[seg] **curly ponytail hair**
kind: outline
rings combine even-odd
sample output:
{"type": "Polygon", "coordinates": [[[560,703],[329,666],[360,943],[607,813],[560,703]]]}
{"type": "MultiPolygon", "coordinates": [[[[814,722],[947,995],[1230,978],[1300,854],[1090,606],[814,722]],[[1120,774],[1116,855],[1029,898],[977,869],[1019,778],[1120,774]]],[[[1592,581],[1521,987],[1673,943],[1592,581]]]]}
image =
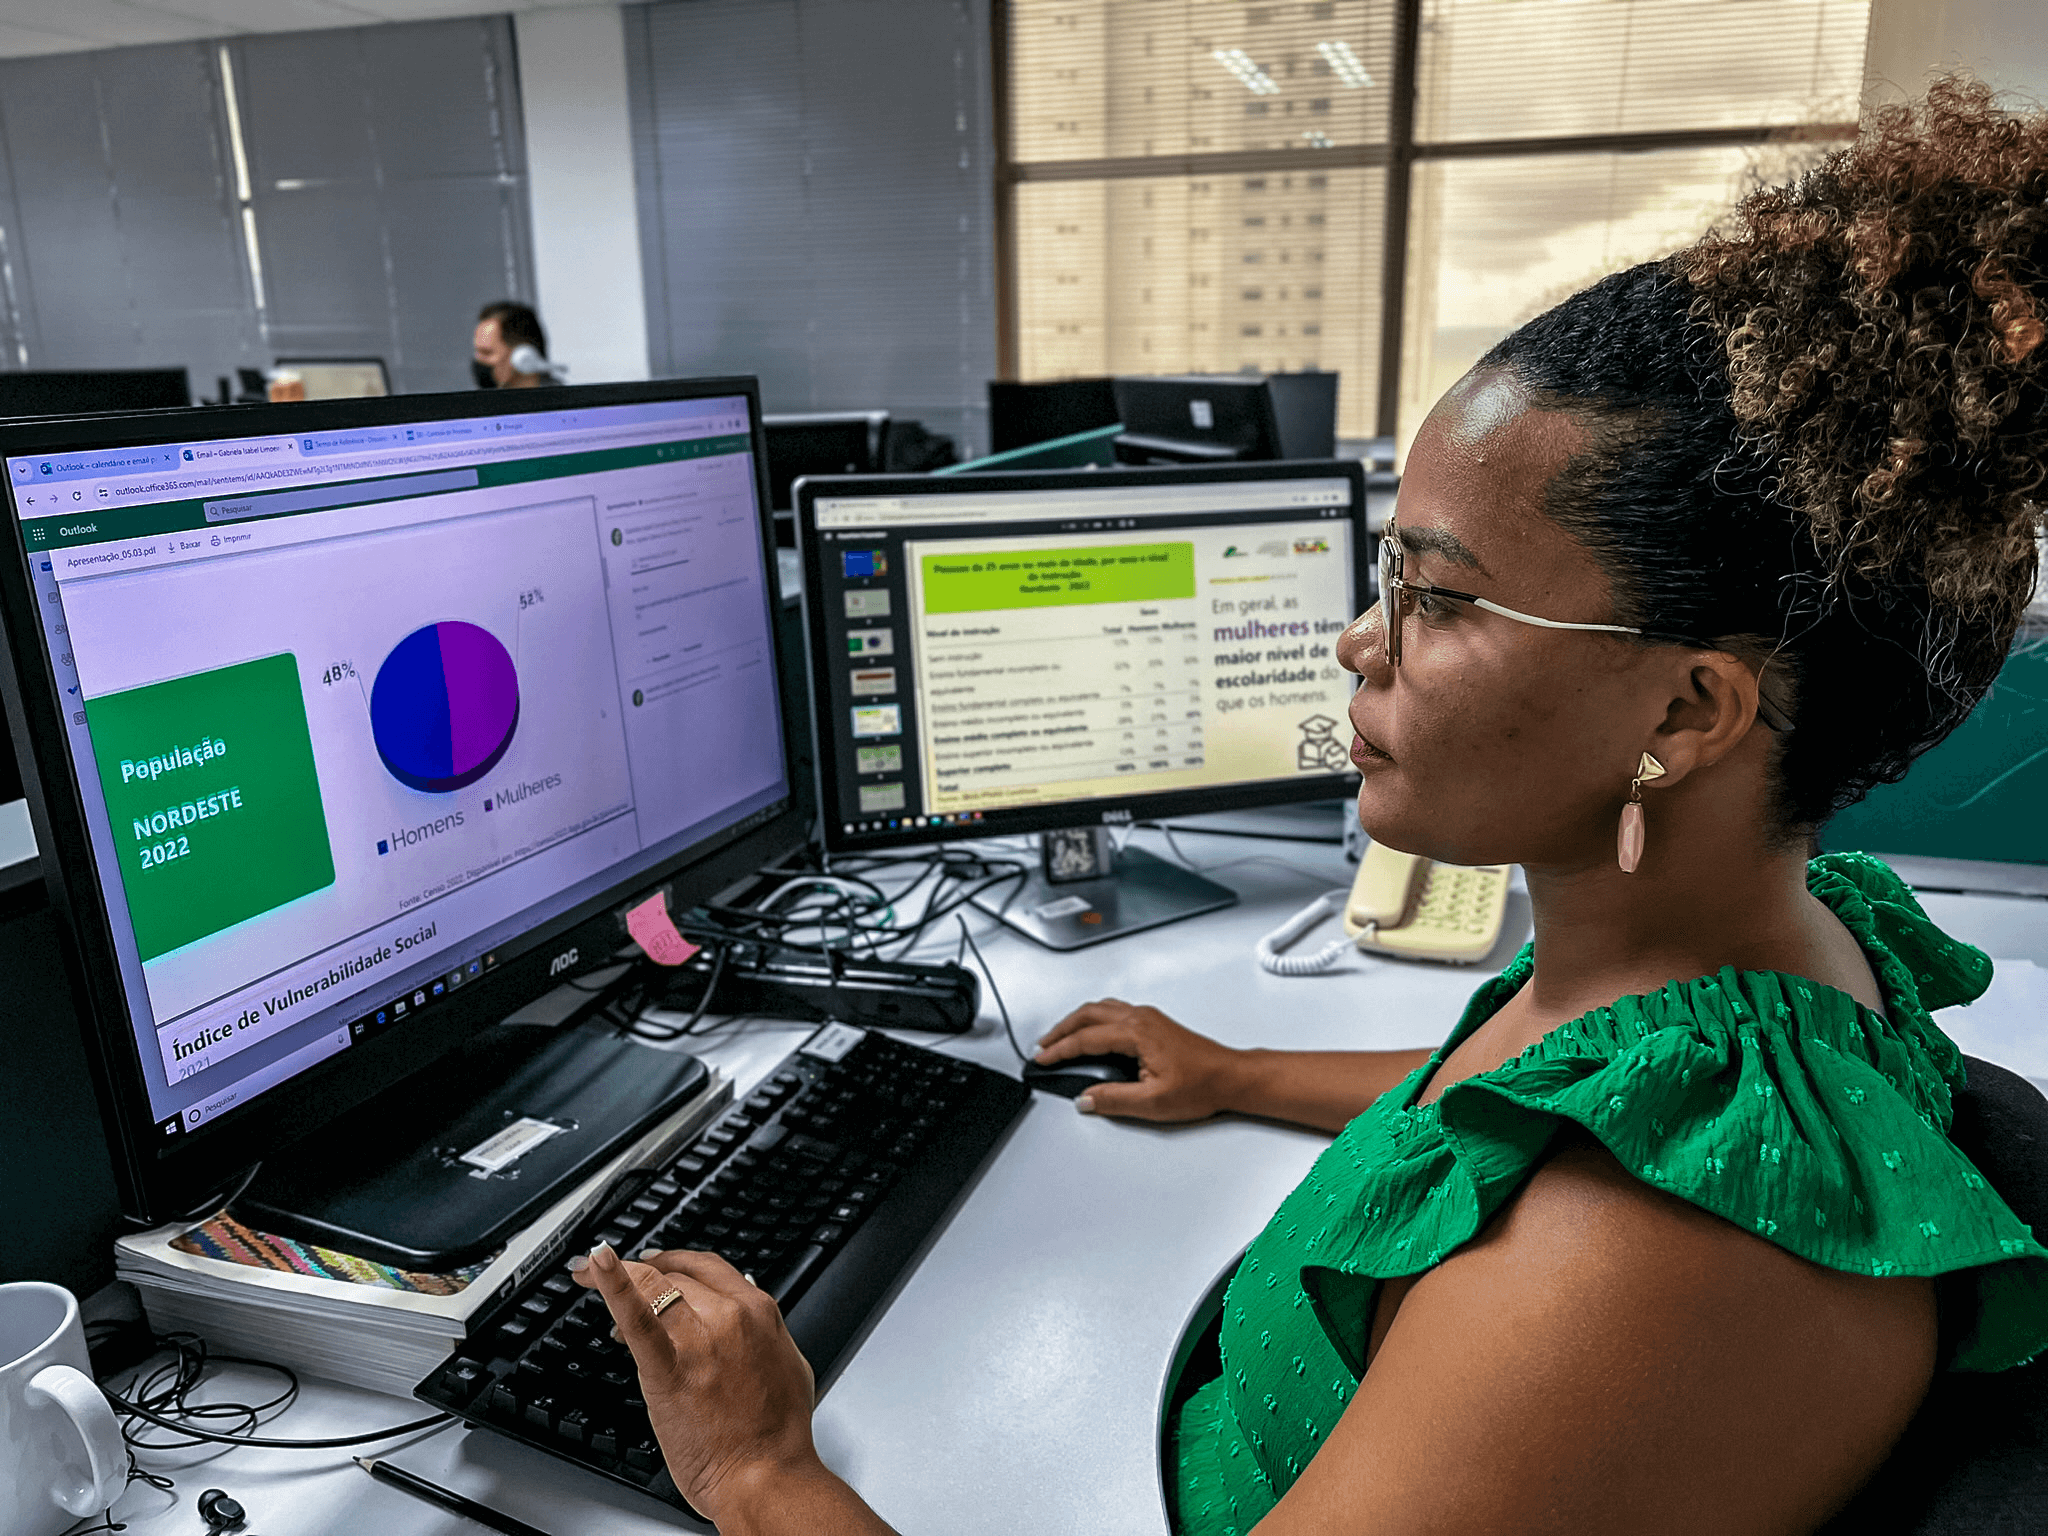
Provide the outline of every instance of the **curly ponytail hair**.
{"type": "Polygon", "coordinates": [[[1809,829],[1906,769],[1964,719],[1998,674],[2036,584],[2048,442],[2048,116],[2003,113],[1984,86],[1951,78],[1936,84],[1922,106],[1881,111],[1861,138],[1797,182],[1747,197],[1729,224],[1673,257],[1606,278],[1503,339],[1479,364],[1510,369],[1545,406],[1577,417],[1590,443],[1549,486],[1549,511],[1607,567],[1624,622],[1721,644],[1762,660],[1765,691],[1792,719],[1778,763],[1783,830],[1809,829]]]}

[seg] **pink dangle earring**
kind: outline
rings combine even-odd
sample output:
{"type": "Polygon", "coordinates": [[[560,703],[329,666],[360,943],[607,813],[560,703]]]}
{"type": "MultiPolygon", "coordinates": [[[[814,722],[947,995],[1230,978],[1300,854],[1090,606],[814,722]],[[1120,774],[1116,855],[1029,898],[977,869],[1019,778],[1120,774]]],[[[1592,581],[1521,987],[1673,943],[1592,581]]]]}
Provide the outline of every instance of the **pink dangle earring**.
{"type": "Polygon", "coordinates": [[[1645,823],[1642,802],[1642,783],[1664,777],[1668,771],[1655,757],[1645,751],[1641,755],[1637,773],[1632,782],[1629,801],[1624,805],[1620,819],[1617,844],[1619,867],[1625,873],[1633,873],[1639,865],[1645,846],[1645,823]]]}

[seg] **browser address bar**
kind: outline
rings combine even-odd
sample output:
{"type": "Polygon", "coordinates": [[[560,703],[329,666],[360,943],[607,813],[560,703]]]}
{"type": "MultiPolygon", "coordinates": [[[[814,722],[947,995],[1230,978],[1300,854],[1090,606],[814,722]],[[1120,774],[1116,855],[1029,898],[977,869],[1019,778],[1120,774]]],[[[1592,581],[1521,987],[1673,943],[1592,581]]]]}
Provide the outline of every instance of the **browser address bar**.
{"type": "Polygon", "coordinates": [[[476,488],[480,480],[477,468],[471,468],[395,477],[343,487],[316,487],[227,500],[206,501],[203,505],[204,519],[211,524],[253,517],[348,506],[389,499],[476,488]]]}
{"type": "MultiPolygon", "coordinates": [[[[260,469],[193,476],[112,486],[102,498],[133,504],[166,499],[186,499],[224,491],[243,490],[253,495],[255,487],[326,478],[339,474],[405,470],[435,463],[465,462],[470,463],[495,462],[589,446],[621,446],[677,440],[674,428],[659,425],[577,431],[551,437],[488,439],[346,459],[319,459],[260,469]]],[[[696,436],[722,435],[706,432],[696,436]]]]}

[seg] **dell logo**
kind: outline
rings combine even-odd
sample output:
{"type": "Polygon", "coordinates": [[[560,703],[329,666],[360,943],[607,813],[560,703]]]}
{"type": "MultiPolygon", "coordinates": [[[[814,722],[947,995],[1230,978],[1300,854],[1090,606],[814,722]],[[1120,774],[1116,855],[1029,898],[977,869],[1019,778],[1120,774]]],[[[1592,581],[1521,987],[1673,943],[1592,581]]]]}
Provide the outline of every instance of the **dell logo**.
{"type": "Polygon", "coordinates": [[[558,975],[576,964],[579,958],[579,948],[573,948],[568,951],[555,957],[550,966],[549,975],[553,976],[558,975]]]}
{"type": "Polygon", "coordinates": [[[1107,824],[1131,823],[1133,814],[1127,810],[1105,810],[1102,814],[1102,821],[1107,824]]]}

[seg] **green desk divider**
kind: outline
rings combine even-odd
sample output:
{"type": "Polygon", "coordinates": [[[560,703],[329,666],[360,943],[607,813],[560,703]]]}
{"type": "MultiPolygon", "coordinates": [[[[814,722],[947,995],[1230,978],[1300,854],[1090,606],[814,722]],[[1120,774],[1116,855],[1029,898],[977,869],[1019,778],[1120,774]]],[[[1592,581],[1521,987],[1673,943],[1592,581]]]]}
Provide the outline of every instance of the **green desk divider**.
{"type": "Polygon", "coordinates": [[[1027,445],[996,454],[943,467],[931,473],[942,476],[1007,471],[1110,466],[1115,463],[1114,440],[1124,430],[1120,424],[1027,445]]]}
{"type": "Polygon", "coordinates": [[[1997,681],[1967,720],[1942,743],[1919,759],[1901,782],[1877,787],[1866,799],[1837,815],[1821,832],[1825,848],[2013,863],[2048,864],[2048,633],[2023,631],[1997,681]]]}

